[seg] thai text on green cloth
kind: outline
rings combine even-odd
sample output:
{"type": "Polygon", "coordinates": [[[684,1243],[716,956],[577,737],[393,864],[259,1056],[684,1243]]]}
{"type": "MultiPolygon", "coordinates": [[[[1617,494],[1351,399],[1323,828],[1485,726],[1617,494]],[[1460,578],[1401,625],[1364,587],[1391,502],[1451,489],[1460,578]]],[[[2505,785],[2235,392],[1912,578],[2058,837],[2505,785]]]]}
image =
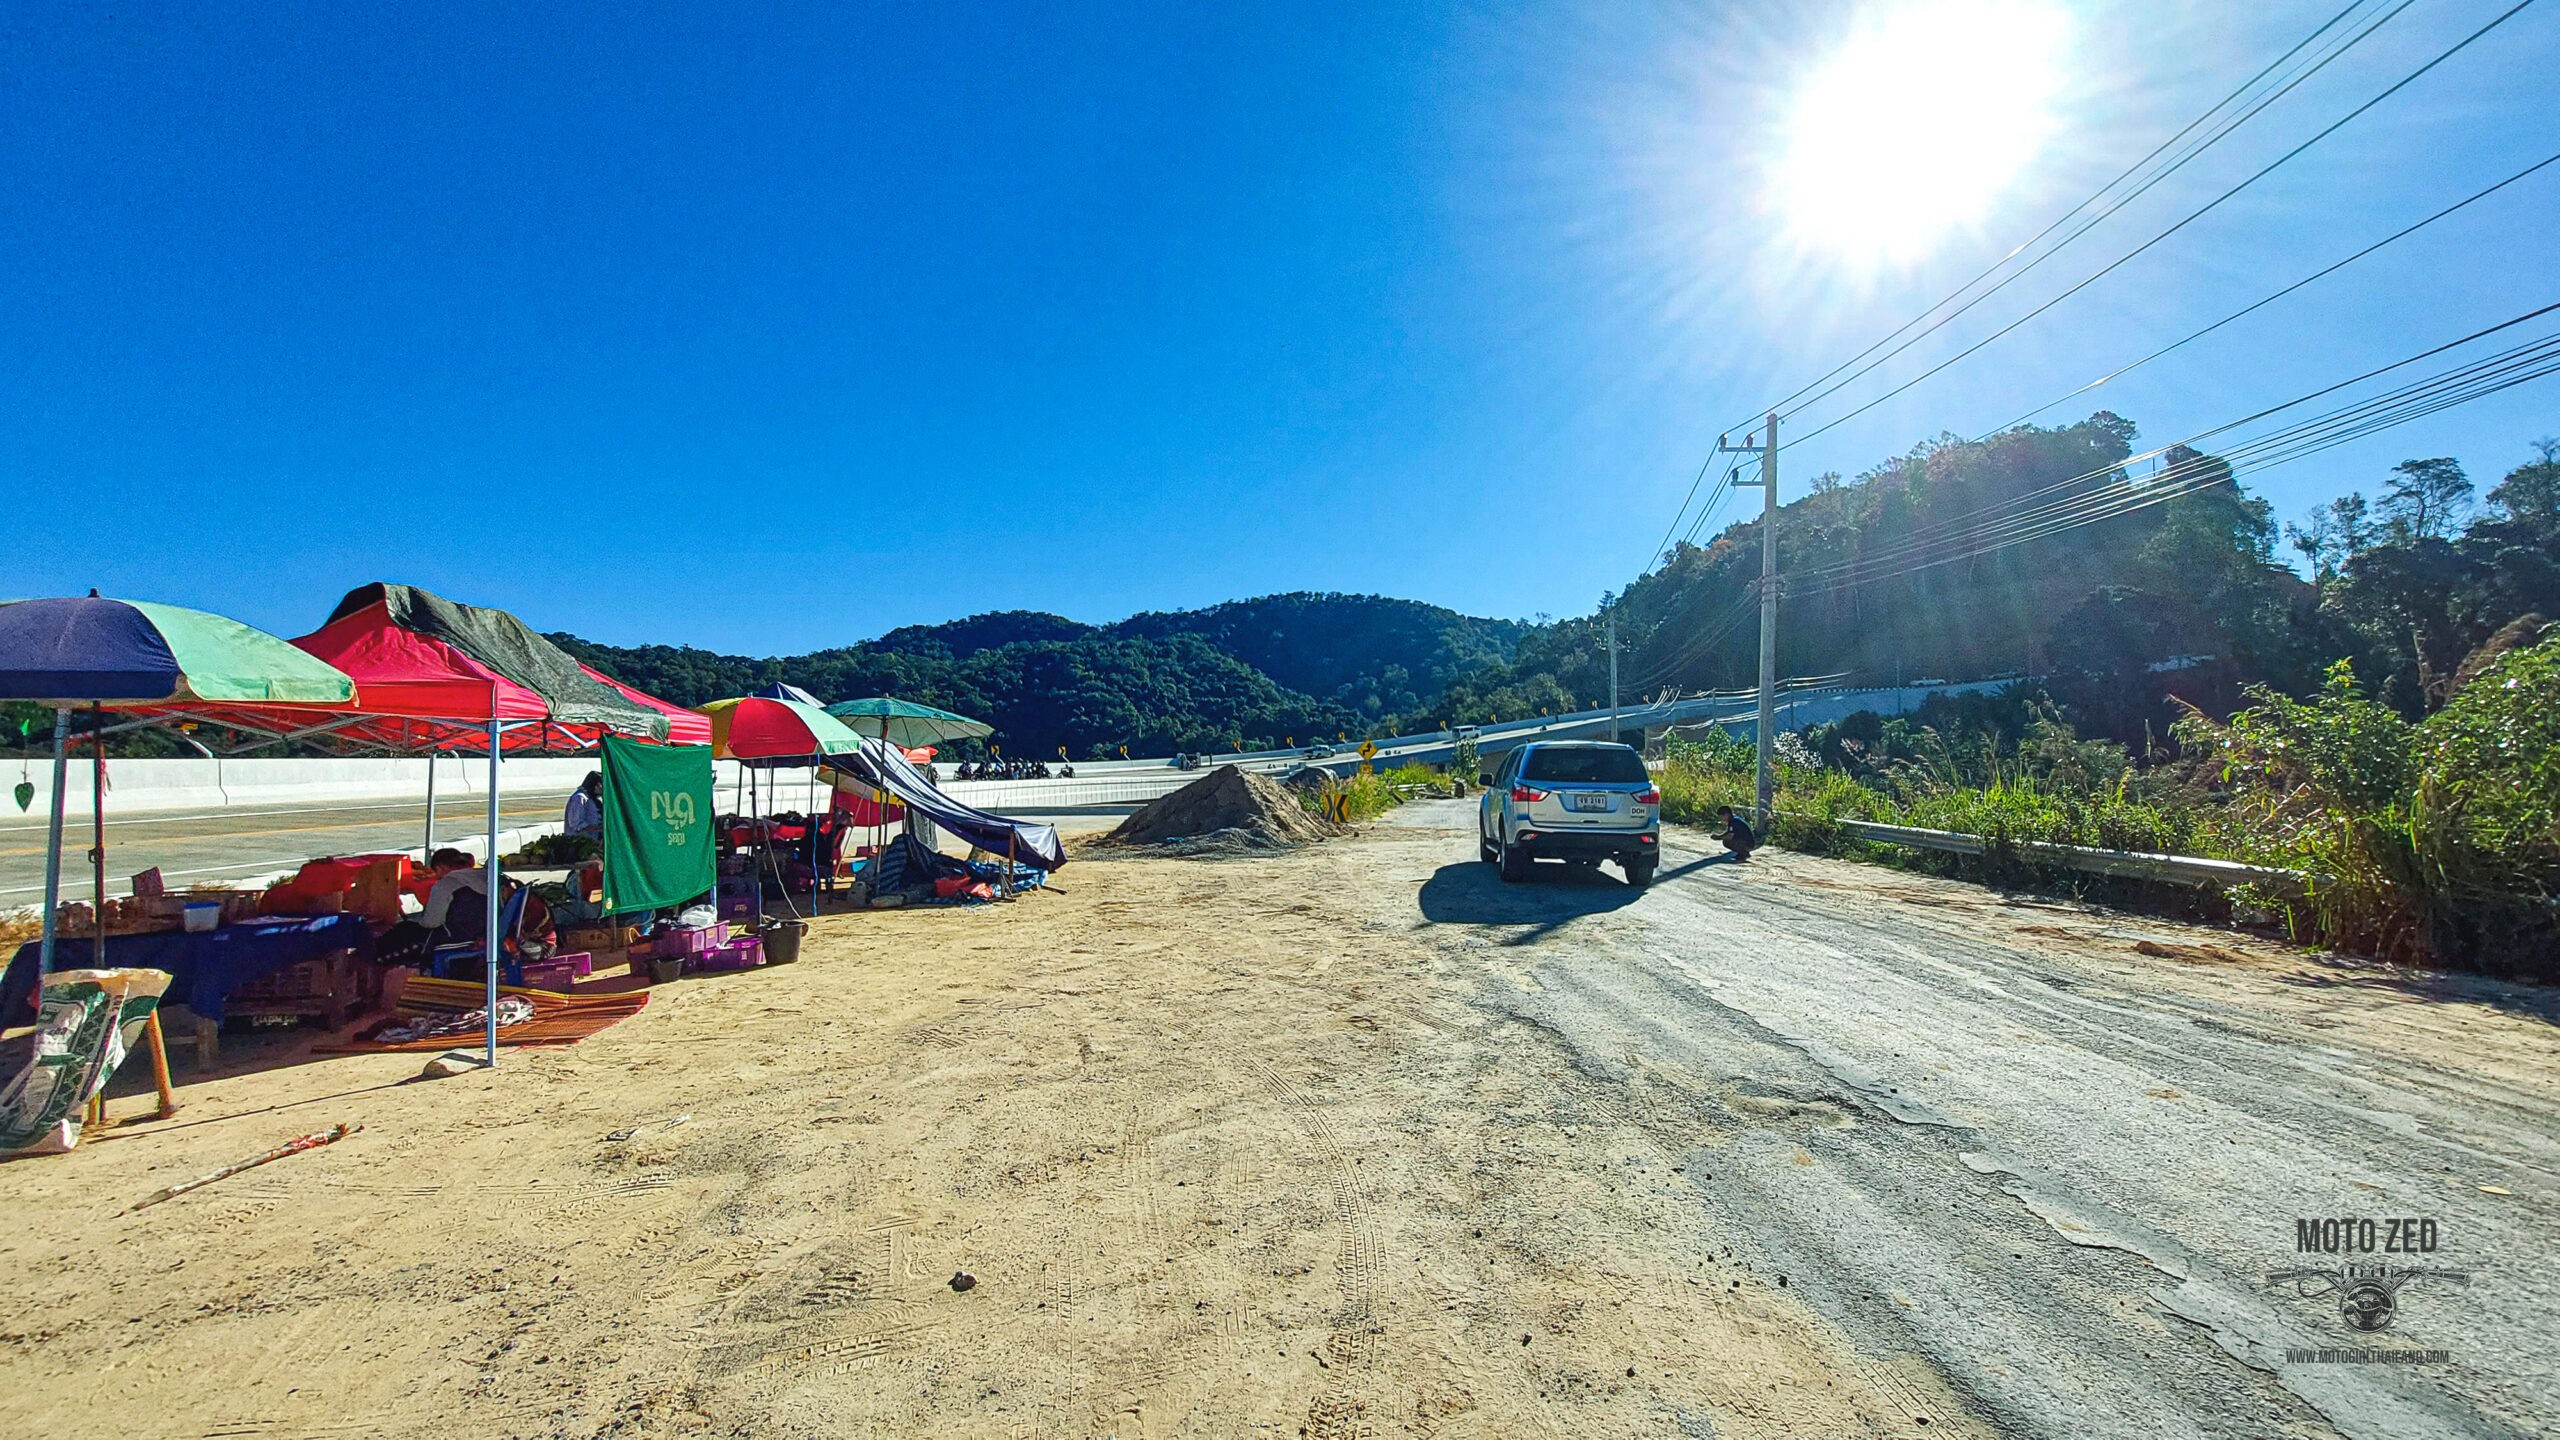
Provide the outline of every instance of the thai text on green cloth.
{"type": "Polygon", "coordinates": [[[715,849],[712,830],[713,772],[712,747],[651,745],[610,736],[603,739],[603,909],[613,915],[683,904],[711,891],[715,882],[715,849]]]}

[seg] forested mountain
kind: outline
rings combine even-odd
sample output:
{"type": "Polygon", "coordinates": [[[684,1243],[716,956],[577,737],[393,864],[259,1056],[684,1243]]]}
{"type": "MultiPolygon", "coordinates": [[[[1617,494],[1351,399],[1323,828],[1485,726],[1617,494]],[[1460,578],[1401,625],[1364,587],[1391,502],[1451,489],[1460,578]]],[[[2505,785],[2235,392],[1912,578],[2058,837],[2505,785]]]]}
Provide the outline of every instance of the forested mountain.
{"type": "MultiPolygon", "coordinates": [[[[2221,714],[2254,682],[2307,694],[2336,659],[2350,658],[2367,686],[2411,718],[2434,708],[2471,652],[2521,616],[2560,616],[2560,445],[2542,441],[2539,458],[2511,472],[2473,515],[2471,483],[2453,459],[2410,460],[2389,474],[2380,500],[2350,494],[2289,531],[2318,578],[2309,583],[2275,560],[2278,530],[2266,502],[2249,495],[2219,459],[2175,446],[2159,457],[2175,484],[2128,475],[2135,426],[2104,411],[2072,426],[2019,428],[1976,442],[1943,437],[1849,479],[1821,475],[1779,511],[1781,675],[1851,673],[1860,681],[2030,675],[2086,730],[2136,744],[2163,736],[2186,704],[2221,714]],[[1986,545],[2025,532],[2011,517],[2030,507],[2077,522],[2017,545],[1986,545]]],[[[1755,516],[1701,545],[1681,543],[1616,598],[1626,695],[1747,686],[1756,679],[1760,525],[1755,516]]],[[[1606,703],[1605,611],[1524,636],[1510,666],[1481,669],[1453,684],[1442,707],[1462,719],[1512,716],[1606,703]]]]}
{"type": "Polygon", "coordinates": [[[997,742],[1018,753],[1047,755],[1063,744],[1074,757],[1219,749],[1361,733],[1436,703],[1451,677],[1506,660],[1531,627],[1386,597],[1301,593],[1226,603],[1200,611],[1147,613],[1104,627],[1041,612],[993,612],[935,625],[900,627],[873,641],[791,657],[754,658],[665,646],[612,647],[557,633],[551,638],[605,672],[677,703],[696,705],[784,680],[831,701],[886,693],[980,717],[998,726],[997,742]]]}
{"type": "MultiPolygon", "coordinates": [[[[2308,694],[2335,660],[2348,658],[2371,691],[2413,719],[2439,705],[2472,653],[2521,617],[2560,616],[2560,447],[2550,442],[2475,504],[2472,483],[2453,459],[2411,460],[2384,477],[2376,500],[2350,493],[2289,532],[2316,575],[2308,582],[2277,561],[2275,518],[2216,458],[2173,446],[2151,467],[2130,467],[2135,425],[2103,411],[2071,426],[2018,428],[1975,442],[1943,436],[1848,479],[1820,475],[1779,511],[1781,674],[1853,674],[1860,682],[2029,675],[2083,731],[2141,746],[2159,742],[2186,705],[2224,714],[2252,683],[2308,694]],[[2018,513],[2030,510],[2072,521],[2014,545],[2018,513]]],[[[1757,676],[1758,518],[1697,544],[1680,543],[1594,615],[1543,625],[1471,617],[1419,602],[1337,594],[1294,593],[1091,625],[1040,612],[1002,612],[893,631],[871,642],[794,657],[755,659],[664,647],[618,649],[555,636],[601,669],[688,705],[785,679],[830,699],[890,693],[982,716],[1002,726],[1001,743],[1024,753],[1147,753],[1405,730],[1603,705],[1609,697],[1605,615],[1618,617],[1622,697],[1746,686],[1757,676]]]]}
{"type": "Polygon", "coordinates": [[[1196,611],[1140,613],[1107,628],[1109,634],[1131,637],[1199,636],[1289,687],[1367,710],[1411,713],[1463,674],[1507,661],[1534,627],[1517,621],[1479,618],[1416,601],[1332,593],[1298,592],[1230,602],[1196,611]]]}
{"type": "MultiPolygon", "coordinates": [[[[2314,632],[2315,590],[2273,559],[2277,533],[2266,503],[2246,495],[2219,461],[2177,448],[2159,458],[2178,483],[2148,482],[2126,474],[2136,427],[2104,411],[2070,427],[2021,427],[1980,441],[1932,441],[1848,480],[1820,476],[1777,516],[1781,574],[1779,670],[1784,676],[1852,672],[1867,682],[2018,674],[2044,676],[2092,711],[2098,729],[2138,738],[2146,718],[2165,732],[2167,691],[2208,709],[2228,708],[2248,681],[2307,685],[2325,662],[2314,632]],[[2019,545],[1987,546],[2021,531],[2008,517],[2029,509],[2081,522],[2019,545]]],[[[1636,636],[1625,668],[1638,687],[1713,688],[1751,683],[1757,672],[1757,623],[1747,599],[1761,564],[1758,522],[1735,525],[1703,547],[1683,544],[1621,598],[1621,634],[1636,636]]]]}
{"type": "MultiPolygon", "coordinates": [[[[2487,655],[2560,616],[2560,442],[2547,441],[2482,496],[2454,458],[2411,459],[2285,530],[2315,578],[2276,564],[2274,517],[2215,459],[2175,447],[2159,458],[2182,482],[2128,473],[2136,427],[2104,411],[2072,426],[2018,428],[1977,442],[1941,437],[1850,478],[1816,476],[1779,513],[1782,675],[1850,673],[1863,683],[2023,674],[2081,731],[2142,747],[2161,741],[2186,704],[2221,715],[2253,684],[2309,695],[2336,660],[2349,660],[2362,688],[2412,720],[2432,712],[2487,655]],[[2058,507],[2070,524],[2010,546],[2018,511],[2058,507]]],[[[1093,625],[1035,610],[985,613],[804,655],[758,658],[667,646],[612,647],[557,633],[552,638],[600,669],[679,704],[696,705],[784,680],[831,700],[888,693],[988,719],[1014,754],[1142,755],[1415,730],[1606,704],[1610,690],[1604,618],[1616,610],[1623,698],[1746,686],[1756,677],[1757,517],[1699,544],[1681,543],[1592,615],[1537,626],[1376,596],[1297,592],[1093,625]]],[[[48,717],[21,705],[0,712],[0,747],[29,748],[48,717]]],[[[121,743],[175,750],[181,741],[148,733],[121,743]]]]}
{"type": "Polygon", "coordinates": [[[1043,611],[1004,611],[984,613],[942,623],[899,627],[858,648],[923,655],[943,655],[963,660],[981,651],[1015,643],[1075,640],[1095,632],[1096,627],[1043,611]]]}

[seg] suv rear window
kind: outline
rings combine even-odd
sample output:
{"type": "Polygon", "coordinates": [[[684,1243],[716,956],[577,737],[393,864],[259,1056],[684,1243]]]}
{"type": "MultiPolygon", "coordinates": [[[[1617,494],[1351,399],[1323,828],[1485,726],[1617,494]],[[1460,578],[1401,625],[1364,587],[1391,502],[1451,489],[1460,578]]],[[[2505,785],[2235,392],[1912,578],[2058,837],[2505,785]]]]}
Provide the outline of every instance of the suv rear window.
{"type": "Polygon", "coordinates": [[[1523,780],[1554,783],[1643,783],[1651,778],[1636,752],[1623,746],[1541,747],[1531,750],[1524,763],[1523,780]]]}

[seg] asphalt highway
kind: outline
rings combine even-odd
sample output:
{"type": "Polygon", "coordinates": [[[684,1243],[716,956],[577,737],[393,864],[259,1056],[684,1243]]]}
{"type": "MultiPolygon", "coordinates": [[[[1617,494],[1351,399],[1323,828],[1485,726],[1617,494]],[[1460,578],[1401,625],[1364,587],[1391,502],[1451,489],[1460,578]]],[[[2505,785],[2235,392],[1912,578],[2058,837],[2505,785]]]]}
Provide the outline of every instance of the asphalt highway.
{"type": "Polygon", "coordinates": [[[1653,1141],[1593,1162],[1678,1172],[1702,1220],[1880,1357],[1918,1353],[2002,1434],[2042,1436],[2517,1436],[2560,1433],[2560,1279],[2552,1198],[2560,1192],[2560,996],[2461,977],[2405,975],[2187,928],[1883,870],[1767,851],[1743,866],[1667,832],[1662,879],[1642,893],[1604,872],[1542,867],[1532,884],[1506,885],[1475,858],[1472,806],[1408,805],[1387,823],[1447,829],[1449,859],[1418,891],[1423,926],[1483,965],[1479,1003],[1569,1056],[1566,1068],[1614,1092],[1608,1114],[1558,1118],[1653,1141]],[[2399,1283],[2384,1328],[2360,1332],[2323,1276],[2273,1281],[2287,1271],[2342,1272],[2351,1264],[2430,1272],[2399,1283]],[[2377,1220],[2374,1251],[2301,1254],[2300,1220],[2377,1220]],[[2435,1250],[2393,1254],[2391,1221],[2425,1222],[2435,1250]]]}
{"type": "MultiPolygon", "coordinates": [[[[419,849],[425,837],[426,803],[369,801],[307,806],[242,807],[118,818],[111,796],[105,811],[109,893],[122,893],[135,872],[157,865],[174,887],[268,875],[316,856],[419,849]]],[[[41,897],[47,838],[45,817],[34,812],[0,822],[0,908],[33,904],[41,897]]],[[[437,807],[436,844],[447,844],[486,833],[484,802],[463,798],[442,800],[437,807]]],[[[63,891],[74,899],[89,894],[89,827],[84,818],[65,826],[63,891]]],[[[559,821],[566,795],[504,796],[501,813],[506,828],[559,821]]]]}
{"type": "MultiPolygon", "coordinates": [[[[318,856],[420,849],[424,837],[425,802],[349,802],[329,805],[231,808],[188,814],[117,817],[111,800],[107,812],[108,882],[110,893],[123,893],[133,873],[157,864],[174,886],[263,877],[318,856]]],[[[0,910],[33,904],[41,897],[47,826],[41,817],[18,816],[0,824],[0,910]]],[[[1101,805],[1016,811],[1016,818],[1056,824],[1066,834],[1110,827],[1135,806],[1101,805]]],[[[475,798],[439,801],[436,844],[466,842],[486,833],[485,811],[475,798]]],[[[87,825],[84,819],[65,829],[64,895],[81,899],[90,893],[87,825]]],[[[557,822],[566,794],[551,796],[505,796],[501,811],[504,829],[557,822]]]]}

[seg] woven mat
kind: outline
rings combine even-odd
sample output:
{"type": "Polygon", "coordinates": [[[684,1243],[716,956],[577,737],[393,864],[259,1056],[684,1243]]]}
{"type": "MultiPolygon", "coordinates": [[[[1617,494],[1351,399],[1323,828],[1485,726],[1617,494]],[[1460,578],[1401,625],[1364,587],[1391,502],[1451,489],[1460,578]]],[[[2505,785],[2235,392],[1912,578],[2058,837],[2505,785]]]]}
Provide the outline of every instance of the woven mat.
{"type": "MultiPolygon", "coordinates": [[[[534,1003],[534,1018],[498,1032],[501,1047],[536,1047],[574,1044],[642,1010],[649,999],[646,990],[585,996],[502,986],[499,994],[521,996],[534,1003]]],[[[401,1015],[466,1014],[483,1008],[487,996],[481,982],[416,978],[404,985],[398,1010],[401,1015]]],[[[326,1053],[371,1053],[405,1051],[443,1051],[482,1043],[483,1030],[391,1043],[352,1040],[324,1043],[314,1049],[326,1053]]]]}

